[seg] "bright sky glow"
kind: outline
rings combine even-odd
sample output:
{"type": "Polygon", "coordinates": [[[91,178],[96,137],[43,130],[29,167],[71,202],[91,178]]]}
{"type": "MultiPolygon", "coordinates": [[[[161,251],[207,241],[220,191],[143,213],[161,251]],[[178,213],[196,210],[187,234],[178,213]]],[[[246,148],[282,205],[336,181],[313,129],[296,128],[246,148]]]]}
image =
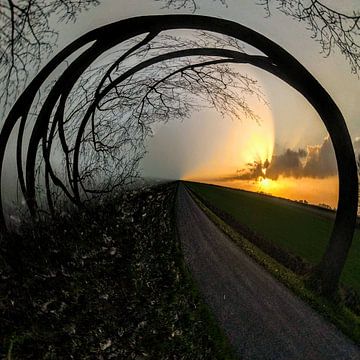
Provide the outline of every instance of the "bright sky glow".
{"type": "MultiPolygon", "coordinates": [[[[327,133],[319,118],[310,105],[293,89],[272,75],[244,64],[240,70],[260,81],[270,107],[258,104],[256,100],[251,104],[263,120],[260,125],[245,118],[242,122],[223,119],[214,110],[195,112],[190,119],[185,119],[183,123],[171,122],[159,128],[147,145],[148,153],[142,164],[143,174],[147,176],[174,179],[184,178],[212,182],[227,186],[238,187],[253,191],[261,191],[275,195],[298,200],[304,199],[315,204],[326,203],[336,207],[338,186],[337,177],[317,178],[300,178],[281,177],[277,180],[264,179],[260,181],[219,180],[220,177],[232,176],[249,162],[271,160],[272,154],[279,155],[289,148],[295,150],[321,144],[327,133]]],[[[336,51],[327,58],[321,54],[319,44],[311,38],[311,33],[306,30],[306,25],[290,18],[274,10],[268,18],[262,7],[252,0],[227,0],[228,8],[210,0],[199,0],[201,6],[197,14],[215,16],[238,22],[263,34],[283,47],[303,64],[327,90],[343,112],[353,140],[360,136],[360,108],[358,104],[358,95],[360,91],[360,81],[351,72],[346,60],[336,51]]],[[[71,41],[98,26],[129,17],[143,15],[173,13],[177,11],[162,9],[158,2],[139,0],[106,0],[90,12],[83,12],[75,24],[68,25],[60,24],[59,50],[71,41]]],[[[359,10],[359,0],[348,0],[341,3],[341,7],[345,6],[352,10],[359,10]]],[[[337,6],[339,2],[332,0],[325,0],[332,6],[337,6]]],[[[9,171],[9,182],[13,174],[9,171]]]]}

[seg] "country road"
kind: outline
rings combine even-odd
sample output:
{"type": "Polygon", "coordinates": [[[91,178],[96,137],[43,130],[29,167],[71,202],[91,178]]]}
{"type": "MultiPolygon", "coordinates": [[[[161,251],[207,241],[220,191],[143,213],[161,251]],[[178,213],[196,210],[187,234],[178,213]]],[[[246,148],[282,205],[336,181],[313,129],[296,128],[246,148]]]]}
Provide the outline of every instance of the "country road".
{"type": "Polygon", "coordinates": [[[337,360],[360,359],[360,349],[331,324],[327,322],[270,275],[265,270],[246,255],[212,223],[191,198],[184,185],[180,184],[177,199],[177,227],[186,262],[206,302],[210,307],[233,345],[240,359],[263,360],[305,360],[337,360]]]}

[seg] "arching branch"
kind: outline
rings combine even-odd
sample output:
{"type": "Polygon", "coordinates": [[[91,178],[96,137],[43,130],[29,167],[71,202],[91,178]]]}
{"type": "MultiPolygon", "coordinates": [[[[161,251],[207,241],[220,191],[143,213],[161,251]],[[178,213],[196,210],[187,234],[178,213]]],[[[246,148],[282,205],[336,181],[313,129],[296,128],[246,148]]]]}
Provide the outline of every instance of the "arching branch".
{"type": "Polygon", "coordinates": [[[50,17],[56,15],[60,21],[75,21],[78,13],[91,7],[99,4],[99,0],[0,0],[0,81],[3,86],[3,90],[0,94],[0,100],[1,114],[2,116],[25,85],[38,69],[42,60],[56,45],[58,34],[51,24],[50,17]]]}
{"type": "Polygon", "coordinates": [[[316,0],[307,1],[303,0],[263,0],[259,3],[265,7],[268,15],[271,15],[270,4],[273,2],[278,10],[296,20],[306,23],[308,30],[312,32],[312,37],[320,43],[323,55],[329,56],[336,47],[345,56],[349,63],[353,73],[359,75],[360,71],[360,9],[355,9],[347,14],[326,5],[322,1],[316,0]]]}
{"type": "MultiPolygon", "coordinates": [[[[260,0],[255,3],[262,6],[266,9],[267,16],[271,16],[271,3],[275,4],[275,9],[294,19],[305,23],[308,29],[312,34],[312,38],[319,42],[323,53],[326,57],[330,55],[334,49],[338,49],[348,61],[352,72],[359,75],[360,71],[360,8],[350,11],[346,13],[326,5],[323,1],[317,0],[260,0]]],[[[181,9],[189,9],[194,12],[199,11],[201,0],[155,0],[163,2],[165,8],[180,10],[181,9]]],[[[226,5],[226,0],[218,0],[222,5],[226,5]]]]}

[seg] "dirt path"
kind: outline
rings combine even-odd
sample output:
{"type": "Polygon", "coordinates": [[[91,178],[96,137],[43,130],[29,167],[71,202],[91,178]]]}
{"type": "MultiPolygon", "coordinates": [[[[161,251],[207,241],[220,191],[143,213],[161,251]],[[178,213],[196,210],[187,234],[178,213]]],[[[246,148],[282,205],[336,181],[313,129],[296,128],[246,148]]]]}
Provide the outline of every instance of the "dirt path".
{"type": "Polygon", "coordinates": [[[191,198],[184,186],[180,184],[177,200],[177,226],[186,261],[205,299],[220,322],[241,359],[262,360],[291,360],[296,359],[337,360],[360,359],[360,349],[348,339],[331,324],[329,324],[270,275],[261,267],[246,255],[212,223],[191,198]]]}

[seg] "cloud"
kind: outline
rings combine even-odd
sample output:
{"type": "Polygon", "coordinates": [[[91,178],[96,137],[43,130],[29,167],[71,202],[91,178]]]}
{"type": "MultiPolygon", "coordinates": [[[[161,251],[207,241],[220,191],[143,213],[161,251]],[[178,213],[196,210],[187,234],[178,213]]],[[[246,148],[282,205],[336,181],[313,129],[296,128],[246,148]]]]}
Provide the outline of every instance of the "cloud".
{"type": "Polygon", "coordinates": [[[230,175],[230,176],[225,179],[227,180],[233,180],[237,179],[246,180],[250,180],[259,178],[260,176],[264,176],[264,165],[260,162],[255,161],[254,163],[249,163],[247,164],[248,168],[239,170],[237,171],[237,175],[235,176],[230,175]]]}
{"type": "Polygon", "coordinates": [[[356,137],[355,140],[353,144],[354,150],[356,155],[359,156],[360,154],[360,136],[358,137],[356,137]]]}
{"type": "MultiPolygon", "coordinates": [[[[326,137],[321,145],[307,146],[306,149],[291,150],[293,149],[286,149],[285,152],[279,155],[274,155],[269,163],[267,160],[263,165],[261,162],[255,162],[252,164],[248,164],[248,168],[238,171],[235,178],[243,180],[255,180],[261,176],[276,180],[281,176],[286,177],[303,178],[301,177],[320,178],[324,178],[336,175],[337,173],[337,166],[334,151],[329,137],[326,137]]],[[[359,148],[360,146],[360,138],[359,140],[359,148]]]]}
{"type": "Polygon", "coordinates": [[[335,175],[337,174],[337,166],[334,151],[329,136],[325,138],[325,139],[322,145],[310,146],[307,147],[308,155],[304,166],[303,173],[305,177],[323,178],[335,175]]]}
{"type": "MultiPolygon", "coordinates": [[[[337,165],[334,151],[329,135],[324,140],[322,144],[316,145],[309,145],[304,149],[293,150],[288,148],[282,154],[273,156],[270,162],[267,160],[263,163],[259,161],[247,164],[246,168],[238,170],[236,174],[231,175],[216,179],[217,181],[252,180],[256,180],[260,177],[265,177],[276,181],[280,176],[285,177],[302,178],[304,177],[321,179],[337,175],[337,165]]],[[[356,137],[353,145],[356,156],[360,158],[360,137],[356,137]]]]}
{"type": "Polygon", "coordinates": [[[266,177],[276,180],[279,176],[290,177],[294,177],[296,178],[301,177],[303,169],[303,159],[306,157],[307,153],[304,149],[299,149],[298,151],[294,151],[288,148],[283,154],[277,156],[273,156],[269,166],[267,168],[266,173],[266,177]]]}

